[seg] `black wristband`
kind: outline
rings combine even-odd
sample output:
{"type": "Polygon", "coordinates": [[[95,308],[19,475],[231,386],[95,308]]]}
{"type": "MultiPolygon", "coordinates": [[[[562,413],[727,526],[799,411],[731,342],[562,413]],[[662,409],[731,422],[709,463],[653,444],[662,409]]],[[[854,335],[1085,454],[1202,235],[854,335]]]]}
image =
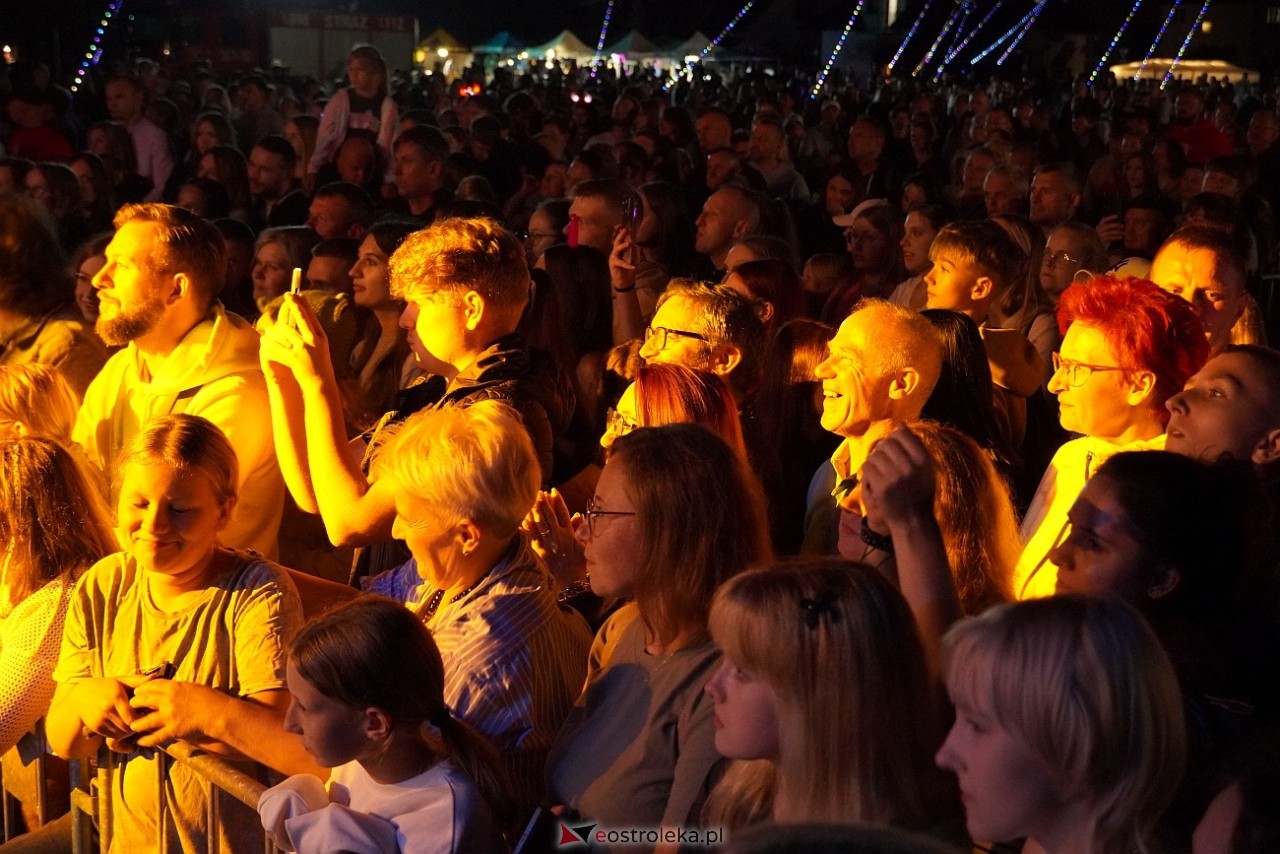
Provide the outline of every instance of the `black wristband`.
{"type": "Polygon", "coordinates": [[[891,535],[886,534],[875,531],[866,524],[864,519],[860,529],[861,538],[865,544],[873,548],[890,554],[894,553],[894,547],[891,535]]]}
{"type": "Polygon", "coordinates": [[[614,293],[627,293],[635,291],[637,286],[634,283],[632,286],[624,288],[613,288],[614,293]]]}

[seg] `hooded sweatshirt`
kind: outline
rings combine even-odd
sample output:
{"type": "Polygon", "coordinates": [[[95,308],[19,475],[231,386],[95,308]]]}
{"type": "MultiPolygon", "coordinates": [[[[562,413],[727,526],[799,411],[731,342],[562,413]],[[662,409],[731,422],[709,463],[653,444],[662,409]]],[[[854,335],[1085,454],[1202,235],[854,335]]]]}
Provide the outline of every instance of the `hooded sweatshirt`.
{"type": "MultiPolygon", "coordinates": [[[[150,373],[140,351],[133,342],[111,357],[87,390],[72,434],[98,466],[109,472],[123,446],[153,419],[171,414],[184,413],[204,417],[220,428],[235,449],[239,465],[239,499],[231,521],[219,538],[223,545],[252,550],[274,560],[282,511],[284,487],[275,452],[267,390],[258,359],[258,337],[251,324],[216,303],[207,318],[195,327],[150,373]]],[[[114,481],[110,496],[113,506],[118,497],[114,481]]]]}

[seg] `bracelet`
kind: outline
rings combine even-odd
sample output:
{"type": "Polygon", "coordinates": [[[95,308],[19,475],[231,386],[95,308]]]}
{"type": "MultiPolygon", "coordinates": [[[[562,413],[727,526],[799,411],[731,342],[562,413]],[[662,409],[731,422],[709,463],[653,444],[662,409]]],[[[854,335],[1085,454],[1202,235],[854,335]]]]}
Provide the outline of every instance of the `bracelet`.
{"type": "Polygon", "coordinates": [[[877,532],[868,526],[864,520],[861,526],[860,531],[861,538],[865,544],[873,548],[890,554],[894,553],[894,547],[891,535],[877,532]]]}
{"type": "Polygon", "coordinates": [[[637,287],[634,283],[632,286],[623,288],[613,288],[614,293],[627,293],[635,291],[637,287]]]}

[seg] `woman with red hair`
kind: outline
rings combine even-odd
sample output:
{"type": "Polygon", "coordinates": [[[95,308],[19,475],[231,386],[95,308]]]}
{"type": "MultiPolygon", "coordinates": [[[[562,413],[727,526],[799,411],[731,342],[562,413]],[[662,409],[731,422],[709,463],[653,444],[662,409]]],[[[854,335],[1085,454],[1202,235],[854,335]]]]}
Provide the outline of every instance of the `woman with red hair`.
{"type": "Polygon", "coordinates": [[[1208,359],[1208,346],[1198,317],[1191,305],[1166,293],[1149,281],[1102,276],[1066,288],[1059,301],[1058,322],[1064,337],[1058,353],[1054,354],[1054,372],[1047,389],[1058,397],[1061,427],[1080,436],[1064,444],[1053,457],[1023,521],[1022,534],[1025,545],[1015,571],[1014,594],[1021,599],[1052,594],[1058,567],[1048,555],[1067,527],[1067,512],[1094,471],[1116,451],[1162,449],[1168,413],[1164,405],[1208,359]]]}

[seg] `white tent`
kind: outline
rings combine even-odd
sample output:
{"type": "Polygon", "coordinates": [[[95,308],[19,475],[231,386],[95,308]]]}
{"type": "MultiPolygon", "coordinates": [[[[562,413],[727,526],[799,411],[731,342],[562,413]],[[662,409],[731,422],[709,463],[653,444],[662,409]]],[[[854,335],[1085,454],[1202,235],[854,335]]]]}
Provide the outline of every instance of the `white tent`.
{"type": "Polygon", "coordinates": [[[589,62],[594,56],[594,50],[588,47],[575,35],[570,30],[566,29],[549,42],[527,48],[528,54],[532,57],[542,59],[551,59],[572,58],[581,63],[589,62]]]}
{"type": "MultiPolygon", "coordinates": [[[[700,31],[695,31],[688,39],[669,50],[668,53],[680,56],[698,55],[710,43],[711,39],[700,31]]],[[[715,56],[721,49],[717,46],[710,51],[709,56],[715,56]]]]}
{"type": "MultiPolygon", "coordinates": [[[[1234,83],[1247,76],[1256,81],[1260,78],[1259,72],[1242,68],[1221,60],[1182,60],[1174,69],[1174,77],[1180,79],[1197,79],[1204,76],[1234,83]]],[[[1142,79],[1163,79],[1173,63],[1173,59],[1163,58],[1153,58],[1148,60],[1141,72],[1142,79]]],[[[1143,63],[1135,62],[1113,65],[1109,68],[1119,79],[1132,79],[1143,63]]]]}
{"type": "Polygon", "coordinates": [[[636,30],[631,30],[614,44],[606,46],[603,52],[604,56],[622,55],[631,60],[638,60],[664,54],[655,44],[636,30]]]}

